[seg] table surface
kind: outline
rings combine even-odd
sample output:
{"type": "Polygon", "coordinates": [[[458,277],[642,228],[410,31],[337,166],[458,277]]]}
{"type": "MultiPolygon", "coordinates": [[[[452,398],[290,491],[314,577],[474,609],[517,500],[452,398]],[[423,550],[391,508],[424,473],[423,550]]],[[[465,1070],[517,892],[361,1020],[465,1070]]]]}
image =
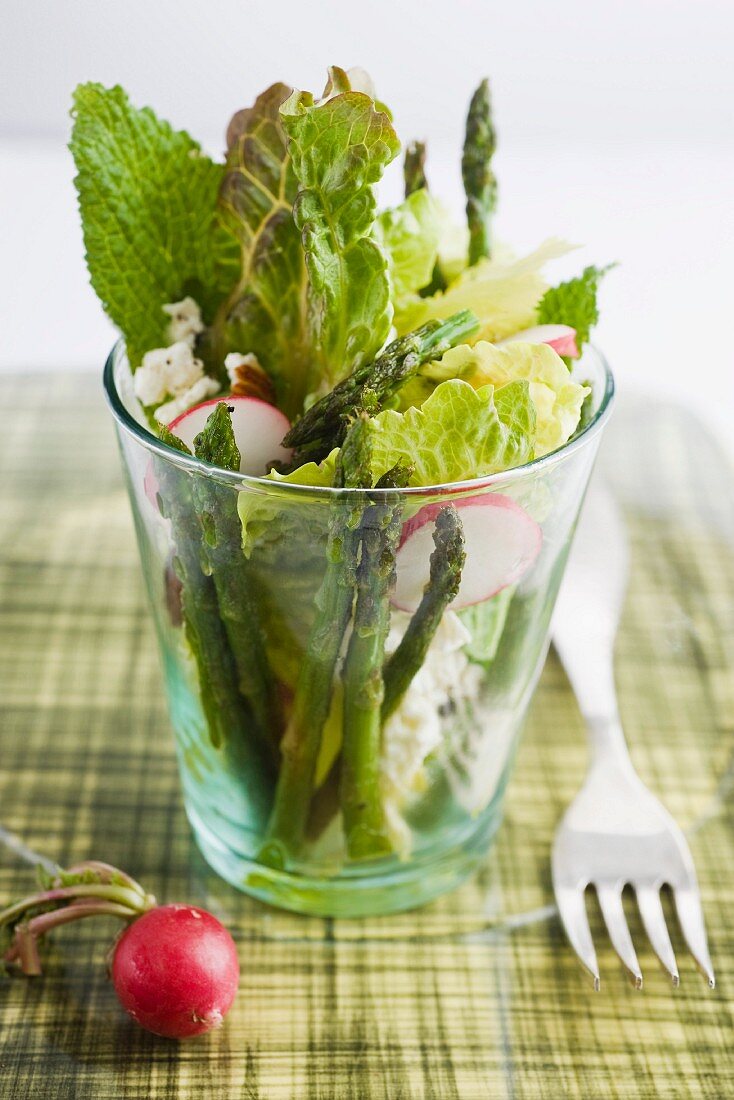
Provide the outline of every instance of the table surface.
{"type": "MultiPolygon", "coordinates": [[[[595,995],[564,940],[552,902],[548,855],[555,824],[583,778],[583,726],[562,669],[551,654],[536,697],[508,795],[506,820],[485,866],[463,888],[419,911],[380,919],[341,921],[299,917],[268,908],[220,883],[198,856],[184,818],[157,657],[112,435],[96,379],[34,376],[0,381],[0,822],[31,847],[63,865],[92,856],[124,866],[162,900],[187,900],[209,907],[229,925],[239,945],[243,977],[237,1002],[221,1031],[181,1046],[143,1032],[123,1016],[105,974],[105,954],[116,928],[105,919],[62,930],[47,944],[45,974],[38,979],[11,978],[0,984],[0,1094],[3,1100],[210,1097],[249,1100],[353,1098],[399,1100],[501,1097],[722,1097],[734,1094],[734,823],[732,745],[734,726],[734,517],[730,474],[704,431],[676,407],[620,409],[601,461],[625,507],[633,548],[632,581],[618,644],[617,672],[622,714],[636,766],[687,830],[697,864],[719,985],[710,992],[676,938],[682,987],[673,991],[646,945],[633,906],[628,909],[647,984],[641,993],[630,988],[593,912],[603,989],[595,995]]],[[[0,846],[0,899],[28,891],[33,874],[19,856],[0,846]]]]}

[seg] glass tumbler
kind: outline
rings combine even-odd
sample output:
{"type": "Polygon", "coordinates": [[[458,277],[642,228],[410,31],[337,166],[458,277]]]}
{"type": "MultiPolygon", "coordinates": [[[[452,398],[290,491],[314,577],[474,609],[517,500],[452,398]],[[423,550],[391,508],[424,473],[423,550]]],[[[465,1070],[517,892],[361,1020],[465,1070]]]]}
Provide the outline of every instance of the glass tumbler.
{"type": "Polygon", "coordinates": [[[157,630],[186,811],[203,857],[229,883],[274,905],[312,914],[347,916],[385,913],[417,906],[458,884],[485,855],[501,820],[503,797],[526,711],[548,649],[550,620],[589,475],[613,398],[613,379],[601,355],[589,348],[573,375],[593,387],[582,429],[559,450],[515,469],[469,482],[418,489],[343,490],[298,486],[227,472],[164,446],[150,432],[135,398],[123,344],[117,344],[105,365],[105,390],[114,417],[150,602],[157,630]],[[431,617],[420,593],[429,575],[438,518],[450,505],[464,523],[475,603],[431,617]],[[389,527],[397,550],[397,583],[373,587],[380,570],[361,566],[371,552],[380,553],[389,527]],[[418,606],[426,621],[409,629],[418,606]]]}

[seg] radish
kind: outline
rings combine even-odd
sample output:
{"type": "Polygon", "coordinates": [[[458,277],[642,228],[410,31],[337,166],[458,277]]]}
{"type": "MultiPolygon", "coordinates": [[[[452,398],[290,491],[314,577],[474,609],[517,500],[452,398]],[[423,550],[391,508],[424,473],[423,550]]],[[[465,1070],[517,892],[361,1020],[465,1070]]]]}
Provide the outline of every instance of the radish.
{"type": "Polygon", "coordinates": [[[552,347],[561,357],[578,358],[580,354],[576,342],[576,330],[570,326],[559,324],[546,324],[533,327],[519,332],[498,342],[498,346],[503,346],[513,342],[545,343],[552,347]]]}
{"type": "Polygon", "coordinates": [[[239,965],[235,945],[230,934],[214,916],[204,910],[181,904],[171,904],[150,910],[136,920],[123,932],[114,950],[111,969],[112,981],[121,1004],[133,1019],[147,1030],[165,1037],[181,1039],[201,1034],[221,1024],[236,995],[239,978],[239,965]]]}
{"type": "Polygon", "coordinates": [[[7,927],[13,932],[9,948],[0,959],[0,963],[17,964],[27,976],[41,974],[38,940],[62,924],[97,915],[118,916],[129,923],[113,947],[110,971],[115,990],[124,1009],[142,1027],[164,1037],[182,1039],[199,1035],[219,1025],[234,1001],[239,981],[239,964],[234,940],[220,922],[205,910],[178,903],[157,907],[156,900],[125,872],[99,861],[86,861],[54,875],[44,872],[43,889],[0,911],[0,932],[7,927]]]}
{"type": "Polygon", "coordinates": [[[143,486],[146,497],[156,512],[159,512],[158,497],[160,487],[158,479],[154,468],[152,459],[148,459],[146,470],[144,475],[143,486]]]}
{"type": "Polygon", "coordinates": [[[233,428],[236,442],[241,455],[240,472],[250,476],[262,476],[267,473],[273,461],[289,461],[293,451],[282,446],[281,441],[290,428],[290,423],[283,413],[271,404],[253,397],[231,395],[224,398],[217,397],[197,405],[176,417],[167,427],[193,451],[195,438],[204,428],[208,418],[218,404],[225,401],[231,411],[233,428]]]}
{"type": "MultiPolygon", "coordinates": [[[[538,524],[511,497],[495,494],[452,501],[461,516],[466,546],[466,559],[458,594],[449,606],[457,610],[488,599],[504,588],[518,581],[537,558],[542,542],[542,531],[538,524]]],[[[397,608],[411,613],[419,606],[429,576],[430,558],[433,548],[433,531],[435,518],[445,505],[439,502],[425,506],[404,525],[396,557],[397,575],[392,601],[397,608]]]]}

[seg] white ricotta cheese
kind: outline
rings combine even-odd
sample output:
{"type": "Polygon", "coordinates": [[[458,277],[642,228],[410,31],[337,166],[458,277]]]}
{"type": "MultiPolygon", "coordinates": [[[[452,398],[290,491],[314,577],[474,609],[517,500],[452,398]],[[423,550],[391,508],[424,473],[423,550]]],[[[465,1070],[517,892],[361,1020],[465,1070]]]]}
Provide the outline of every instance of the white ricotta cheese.
{"type": "MultiPolygon", "coordinates": [[[[424,763],[428,755],[438,748],[442,740],[440,709],[453,701],[457,703],[478,693],[482,670],[471,663],[462,649],[470,639],[470,635],[456,614],[448,610],[444,615],[426,655],[424,663],[413,679],[400,704],[385,725],[381,766],[385,806],[393,841],[398,851],[407,852],[410,842],[410,832],[399,811],[413,792],[419,791],[424,777],[424,763]]],[[[410,620],[410,615],[394,612],[386,647],[387,654],[394,652],[410,620]]]]}
{"type": "Polygon", "coordinates": [[[203,376],[181,395],[162,405],[155,412],[155,418],[159,423],[168,425],[177,417],[191,407],[218,393],[220,389],[219,383],[207,376],[203,376]]]}
{"type": "Polygon", "coordinates": [[[192,297],[187,296],[181,301],[164,305],[162,310],[171,317],[168,329],[169,337],[172,342],[186,341],[192,348],[196,336],[204,330],[204,326],[199,306],[192,297]]]}
{"type": "Polygon", "coordinates": [[[218,383],[204,375],[203,362],[194,356],[192,345],[183,339],[166,348],[153,349],[145,354],[141,364],[133,376],[134,392],[144,406],[160,404],[167,397],[174,399],[160,406],[155,417],[162,423],[169,423],[175,416],[199,401],[218,392],[220,387],[218,383]]]}

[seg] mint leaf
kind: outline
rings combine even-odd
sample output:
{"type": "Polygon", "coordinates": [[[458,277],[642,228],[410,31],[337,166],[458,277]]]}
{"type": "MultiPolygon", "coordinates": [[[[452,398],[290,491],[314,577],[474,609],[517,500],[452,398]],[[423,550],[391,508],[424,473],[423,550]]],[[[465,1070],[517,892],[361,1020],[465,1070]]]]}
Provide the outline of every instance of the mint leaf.
{"type": "Polygon", "coordinates": [[[73,96],[73,125],[70,147],[78,171],[75,179],[91,283],[111,319],[124,335],[132,368],[138,366],[146,350],[167,344],[168,319],[161,306],[190,294],[200,304],[205,320],[210,320],[219,301],[235,282],[238,268],[236,250],[216,219],[216,203],[224,168],[203,155],[198,144],[184,131],[175,131],[148,108],[134,109],[122,88],[90,83],[78,86],[73,96]]]}
{"type": "Polygon", "coordinates": [[[537,308],[537,324],[565,324],[575,329],[577,346],[580,352],[589,338],[590,331],[598,321],[597,291],[600,280],[614,265],[609,265],[603,268],[588,266],[579,277],[569,280],[547,290],[543,296],[537,308]]]}
{"type": "Polygon", "coordinates": [[[220,214],[223,226],[235,239],[241,255],[241,272],[239,280],[220,311],[212,336],[221,359],[228,350],[254,354],[275,381],[280,406],[291,417],[301,410],[309,385],[304,313],[306,274],[300,238],[292,210],[298,187],[287,148],[287,140],[280,121],[279,108],[292,89],[277,82],[259,96],[252,107],[236,113],[228,128],[226,170],[220,194],[220,214]]]}
{"type": "Polygon", "coordinates": [[[388,118],[364,92],[347,91],[316,105],[311,94],[297,91],[281,106],[281,119],[289,140],[289,149],[299,186],[293,214],[301,235],[309,281],[309,312],[312,348],[325,388],[375,356],[385,342],[392,318],[387,258],[371,236],[377,208],[373,187],[397,152],[400,144],[388,118]]]}

